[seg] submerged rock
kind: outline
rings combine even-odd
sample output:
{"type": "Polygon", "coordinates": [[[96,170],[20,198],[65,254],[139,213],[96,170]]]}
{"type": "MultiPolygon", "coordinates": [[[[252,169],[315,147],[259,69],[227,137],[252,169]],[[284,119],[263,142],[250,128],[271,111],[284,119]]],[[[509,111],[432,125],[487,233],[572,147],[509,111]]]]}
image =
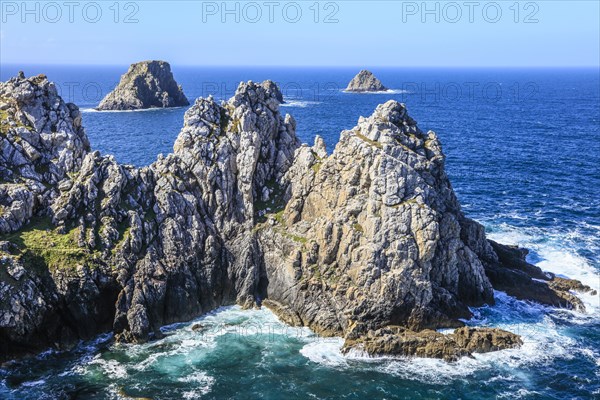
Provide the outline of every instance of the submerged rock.
{"type": "Polygon", "coordinates": [[[77,107],[63,102],[45,76],[29,78],[18,77],[0,84],[0,178],[0,359],[49,347],[63,348],[103,331],[113,330],[118,341],[142,342],[161,336],[160,326],[195,318],[222,305],[267,306],[289,324],[309,326],[320,334],[344,336],[349,348],[359,344],[376,352],[387,349],[394,354],[453,358],[476,351],[490,351],[519,344],[517,338],[503,332],[458,330],[450,338],[452,345],[446,352],[435,349],[439,337],[427,339],[427,329],[464,326],[460,319],[470,317],[469,307],[493,302],[493,288],[544,303],[566,307],[583,307],[579,299],[567,291],[584,287],[552,276],[525,262],[521,252],[486,240],[482,226],[464,216],[444,170],[444,156],[436,134],[422,132],[401,103],[391,101],[379,106],[369,118],[360,118],[357,127],[343,133],[332,155],[327,154],[323,140],[316,136],[314,146],[301,145],[295,134],[296,120],[279,112],[280,92],[272,82],[241,83],[231,100],[219,104],[211,98],[199,98],[185,114],[184,125],[174,145],[174,152],[141,169],[119,164],[112,158],[90,150],[77,107]],[[398,341],[395,325],[410,333],[410,341],[398,341]]]}
{"type": "Polygon", "coordinates": [[[118,86],[103,99],[97,108],[99,110],[132,110],[152,108],[160,108],[186,106],[190,104],[183,92],[181,86],[177,84],[173,77],[169,63],[162,61],[143,61],[131,65],[127,73],[122,76],[118,86]]]}
{"type": "Polygon", "coordinates": [[[345,91],[352,92],[368,92],[387,91],[388,89],[381,82],[381,81],[374,76],[373,73],[367,70],[361,70],[349,83],[345,91]]]}

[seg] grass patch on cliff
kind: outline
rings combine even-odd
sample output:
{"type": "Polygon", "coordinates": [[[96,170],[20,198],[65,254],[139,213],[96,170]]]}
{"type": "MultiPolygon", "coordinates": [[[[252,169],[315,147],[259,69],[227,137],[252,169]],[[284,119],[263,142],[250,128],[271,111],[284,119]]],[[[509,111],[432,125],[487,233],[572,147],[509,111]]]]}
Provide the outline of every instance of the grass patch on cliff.
{"type": "MultiPolygon", "coordinates": [[[[270,192],[269,198],[266,200],[259,199],[254,201],[254,205],[255,223],[258,224],[266,222],[268,216],[273,215],[278,222],[283,223],[283,211],[285,208],[286,204],[284,200],[284,191],[275,180],[270,180],[264,185],[270,192]]],[[[258,194],[262,197],[262,192],[258,194]]]]}
{"type": "Polygon", "coordinates": [[[9,115],[7,111],[5,110],[0,110],[0,133],[4,136],[6,136],[9,131],[9,127],[8,123],[9,115]]]}
{"type": "Polygon", "coordinates": [[[380,142],[372,140],[358,132],[354,132],[356,136],[357,137],[369,144],[378,148],[382,150],[383,146],[380,142]]]}
{"type": "Polygon", "coordinates": [[[118,242],[117,242],[115,247],[120,244],[126,239],[128,238],[130,233],[131,227],[129,223],[129,219],[128,218],[124,218],[121,222],[117,224],[117,231],[119,235],[119,237],[118,242]]]}
{"type": "Polygon", "coordinates": [[[85,249],[78,246],[76,238],[77,228],[71,230],[64,234],[56,232],[49,217],[37,218],[19,231],[0,236],[0,241],[8,241],[16,245],[18,252],[17,256],[22,260],[25,265],[33,268],[64,269],[73,269],[80,265],[89,264],[95,261],[94,255],[85,249]]]}
{"type": "Polygon", "coordinates": [[[341,280],[341,276],[340,271],[330,266],[324,266],[317,264],[309,264],[308,268],[310,272],[310,276],[309,279],[313,279],[317,281],[330,287],[336,287],[341,280]]]}
{"type": "Polygon", "coordinates": [[[314,164],[311,167],[311,168],[314,172],[316,175],[318,173],[321,167],[323,160],[323,158],[319,156],[316,152],[311,150],[312,155],[314,156],[316,160],[314,164]]]}
{"type": "Polygon", "coordinates": [[[364,228],[358,223],[354,223],[352,226],[355,231],[362,233],[364,233],[364,228]]]}
{"type": "MultiPolygon", "coordinates": [[[[34,131],[32,127],[24,124],[17,118],[12,115],[5,109],[0,109],[0,135],[6,138],[12,129],[21,127],[26,129],[30,131],[34,131]],[[15,126],[11,126],[11,122],[13,122],[15,126]]],[[[0,97],[0,104],[5,103],[9,103],[9,101],[5,98],[0,97]]],[[[18,142],[22,141],[20,136],[14,136],[14,141],[18,142]]]]}
{"type": "Polygon", "coordinates": [[[394,208],[398,208],[409,205],[413,205],[414,204],[421,208],[425,208],[425,205],[422,203],[416,198],[413,198],[406,200],[399,203],[398,204],[390,205],[387,207],[394,208]]]}
{"type": "Polygon", "coordinates": [[[303,244],[307,243],[308,239],[304,237],[292,234],[288,232],[284,231],[280,232],[286,237],[296,242],[303,244]]]}
{"type": "Polygon", "coordinates": [[[321,276],[321,271],[318,264],[312,264],[308,266],[311,272],[313,277],[319,280],[321,280],[322,274],[321,276]]]}

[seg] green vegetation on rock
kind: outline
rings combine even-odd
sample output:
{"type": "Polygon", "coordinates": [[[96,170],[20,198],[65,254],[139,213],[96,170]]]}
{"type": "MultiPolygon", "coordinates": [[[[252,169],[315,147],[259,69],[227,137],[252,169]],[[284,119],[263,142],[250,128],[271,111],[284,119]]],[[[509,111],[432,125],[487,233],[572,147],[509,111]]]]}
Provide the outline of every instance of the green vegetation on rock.
{"type": "Polygon", "coordinates": [[[24,265],[34,268],[47,268],[51,270],[62,269],[74,269],[79,265],[89,265],[97,262],[96,255],[77,245],[76,236],[78,228],[73,229],[64,234],[58,233],[54,228],[49,218],[43,217],[37,219],[18,231],[8,234],[0,236],[0,241],[7,241],[13,243],[17,249],[16,255],[23,261],[24,265]]]}
{"type": "Polygon", "coordinates": [[[264,201],[260,199],[254,201],[255,220],[257,224],[265,222],[269,215],[274,215],[278,222],[282,222],[282,213],[285,207],[284,196],[283,189],[279,186],[275,180],[269,180],[265,185],[271,193],[268,200],[264,201]]]}
{"type": "Polygon", "coordinates": [[[364,228],[358,223],[354,223],[352,226],[354,230],[358,231],[359,232],[364,233],[364,228]]]}
{"type": "Polygon", "coordinates": [[[315,174],[317,174],[319,171],[321,167],[322,163],[320,161],[315,163],[311,166],[311,167],[315,174]]]}
{"type": "Polygon", "coordinates": [[[7,111],[5,110],[0,110],[0,133],[3,136],[7,135],[9,131],[9,127],[8,123],[9,115],[7,111]]]}
{"type": "Polygon", "coordinates": [[[308,239],[302,236],[295,235],[285,231],[280,232],[286,237],[294,241],[299,243],[304,244],[308,241],[308,239]]]}
{"type": "Polygon", "coordinates": [[[356,136],[357,137],[369,144],[378,148],[382,150],[383,146],[380,142],[372,140],[358,132],[354,132],[356,136]]]}

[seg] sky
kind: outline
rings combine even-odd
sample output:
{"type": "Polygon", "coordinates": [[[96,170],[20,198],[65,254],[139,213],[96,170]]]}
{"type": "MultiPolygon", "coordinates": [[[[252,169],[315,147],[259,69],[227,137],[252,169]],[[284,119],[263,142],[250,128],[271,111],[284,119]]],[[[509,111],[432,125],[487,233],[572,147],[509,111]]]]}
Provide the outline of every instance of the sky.
{"type": "Polygon", "coordinates": [[[542,1],[445,1],[357,0],[317,1],[313,0],[203,1],[172,1],[160,0],[138,1],[12,1],[0,0],[0,64],[67,64],[126,65],[143,59],[163,59],[177,65],[236,66],[319,66],[540,67],[600,66],[600,0],[575,1],[546,0],[542,1]]]}

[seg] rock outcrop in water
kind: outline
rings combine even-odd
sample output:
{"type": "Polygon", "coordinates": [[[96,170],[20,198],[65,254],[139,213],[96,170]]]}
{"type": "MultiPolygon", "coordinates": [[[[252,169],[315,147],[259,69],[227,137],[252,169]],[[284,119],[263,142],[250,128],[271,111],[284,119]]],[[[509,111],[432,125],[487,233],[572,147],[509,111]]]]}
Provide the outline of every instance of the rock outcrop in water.
{"type": "Polygon", "coordinates": [[[122,76],[118,86],[103,99],[97,108],[99,110],[131,110],[185,106],[190,104],[183,92],[181,86],[177,84],[173,77],[169,63],[162,61],[144,61],[131,65],[127,73],[122,76]]]}
{"type": "Polygon", "coordinates": [[[474,353],[482,353],[519,347],[523,343],[518,335],[495,328],[476,328],[464,327],[456,329],[452,334],[443,334],[434,330],[410,331],[403,327],[389,326],[375,331],[370,331],[366,334],[356,339],[347,339],[341,352],[347,353],[354,350],[364,352],[372,356],[392,355],[401,356],[415,356],[425,358],[439,358],[449,361],[455,361],[464,356],[470,356],[474,353]]]}
{"type": "Polygon", "coordinates": [[[184,125],[174,145],[174,152],[141,169],[119,164],[111,157],[90,151],[77,106],[65,104],[45,77],[18,77],[0,84],[0,295],[0,359],[49,347],[61,348],[104,331],[113,330],[118,340],[141,342],[161,335],[161,325],[188,320],[223,305],[268,306],[287,323],[308,326],[323,335],[345,336],[347,350],[355,347],[374,354],[384,352],[451,359],[476,351],[489,351],[519,345],[518,337],[507,332],[473,329],[430,339],[426,329],[463,326],[459,319],[471,316],[468,307],[493,302],[493,286],[547,304],[581,308],[581,303],[566,290],[578,287],[573,281],[559,281],[514,256],[512,249],[486,240],[482,226],[464,216],[445,173],[441,146],[434,132],[423,133],[399,103],[391,101],[379,106],[370,118],[361,118],[355,128],[343,132],[333,154],[327,155],[322,138],[317,137],[313,146],[301,145],[295,134],[296,123],[290,115],[282,116],[273,83],[241,83],[232,99],[219,105],[212,98],[200,99],[185,113],[184,125]],[[429,339],[448,343],[449,351],[419,350],[429,339]],[[531,297],[525,288],[528,284],[536,287],[531,297]]]}
{"type": "Polygon", "coordinates": [[[387,91],[388,89],[383,85],[381,81],[374,76],[373,73],[367,70],[361,70],[349,83],[346,89],[347,92],[370,92],[387,91]]]}

